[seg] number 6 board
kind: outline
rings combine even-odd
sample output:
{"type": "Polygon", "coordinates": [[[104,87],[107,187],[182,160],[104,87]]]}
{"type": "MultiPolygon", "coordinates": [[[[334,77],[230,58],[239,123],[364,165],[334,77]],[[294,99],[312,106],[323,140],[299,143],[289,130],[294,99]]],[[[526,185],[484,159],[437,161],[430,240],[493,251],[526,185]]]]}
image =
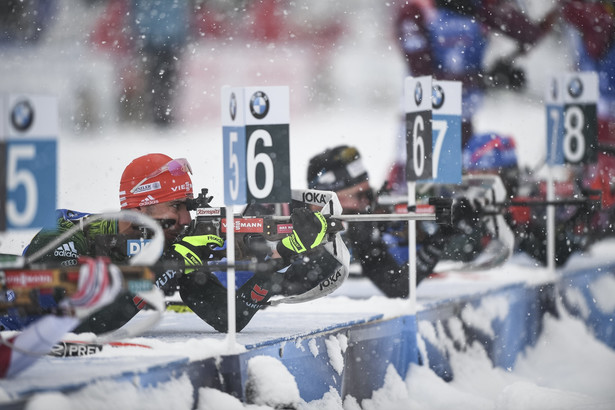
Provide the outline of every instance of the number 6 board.
{"type": "Polygon", "coordinates": [[[406,175],[407,181],[413,181],[430,179],[433,177],[432,162],[432,111],[431,100],[432,76],[422,76],[420,77],[406,77],[404,87],[404,106],[406,114],[406,144],[407,156],[406,175]]]}
{"type": "Polygon", "coordinates": [[[268,203],[288,202],[291,198],[289,148],[289,88],[284,86],[271,87],[224,87],[222,91],[223,159],[225,204],[268,203]]]}

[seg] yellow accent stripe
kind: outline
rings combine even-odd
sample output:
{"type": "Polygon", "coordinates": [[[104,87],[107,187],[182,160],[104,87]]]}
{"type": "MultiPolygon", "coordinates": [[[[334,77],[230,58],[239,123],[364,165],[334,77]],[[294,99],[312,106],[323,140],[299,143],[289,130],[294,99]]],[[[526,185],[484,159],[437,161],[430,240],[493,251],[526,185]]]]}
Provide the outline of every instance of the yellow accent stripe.
{"type": "Polygon", "coordinates": [[[301,253],[306,251],[306,249],[302,242],[300,240],[298,236],[294,230],[291,235],[287,237],[282,240],[283,245],[289,249],[297,253],[301,253]]]}
{"type": "Polygon", "coordinates": [[[188,307],[188,306],[176,304],[171,304],[166,306],[166,310],[169,311],[173,311],[179,313],[189,313],[193,311],[188,307]]]}
{"type": "Polygon", "coordinates": [[[209,244],[214,244],[220,247],[224,246],[224,240],[216,235],[199,235],[195,236],[188,236],[183,238],[182,240],[194,246],[201,246],[209,244]]]}
{"type": "Polygon", "coordinates": [[[321,230],[317,236],[311,246],[311,249],[315,247],[321,243],[326,233],[327,227],[327,223],[326,219],[320,212],[316,212],[315,215],[320,221],[321,223],[321,230]]]}

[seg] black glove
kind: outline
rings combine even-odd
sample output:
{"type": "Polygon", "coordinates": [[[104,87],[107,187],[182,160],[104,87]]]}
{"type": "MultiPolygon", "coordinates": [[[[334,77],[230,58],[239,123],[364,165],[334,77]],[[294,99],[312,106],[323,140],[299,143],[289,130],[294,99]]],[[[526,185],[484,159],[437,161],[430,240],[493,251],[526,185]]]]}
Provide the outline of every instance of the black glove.
{"type": "Polygon", "coordinates": [[[467,197],[462,197],[457,199],[454,203],[452,207],[452,220],[453,226],[458,226],[462,221],[469,224],[473,224],[479,222],[481,218],[481,207],[478,201],[474,201],[474,204],[467,197]]]}
{"type": "Polygon", "coordinates": [[[278,243],[277,248],[278,253],[288,262],[292,256],[303,253],[316,247],[322,243],[326,238],[328,223],[325,217],[319,212],[313,212],[305,208],[297,208],[292,212],[291,219],[293,227],[293,232],[278,243]]]}
{"type": "Polygon", "coordinates": [[[445,255],[438,255],[443,258],[466,262],[474,259],[483,250],[483,238],[490,235],[481,214],[482,208],[480,202],[476,200],[472,201],[464,196],[455,200],[452,209],[452,226],[440,225],[438,233],[445,239],[443,249],[445,255]]]}
{"type": "Polygon", "coordinates": [[[212,255],[214,247],[222,247],[224,244],[224,240],[216,235],[197,235],[195,236],[187,236],[183,238],[178,242],[172,245],[173,251],[183,258],[184,265],[186,268],[184,272],[189,274],[197,269],[189,268],[191,266],[202,266],[207,259],[212,255]]]}
{"type": "Polygon", "coordinates": [[[349,249],[357,250],[359,253],[363,253],[362,250],[366,252],[373,247],[374,239],[380,240],[380,236],[375,238],[374,232],[376,228],[375,222],[349,222],[346,229],[344,236],[348,243],[349,249]]]}
{"type": "Polygon", "coordinates": [[[417,269],[417,283],[431,274],[434,268],[441,258],[443,254],[446,241],[448,235],[439,230],[427,240],[417,251],[416,255],[417,259],[416,263],[417,269]]]}
{"type": "Polygon", "coordinates": [[[487,85],[496,88],[505,88],[517,91],[522,91],[526,84],[525,71],[518,67],[513,66],[511,62],[506,60],[498,60],[484,78],[487,85]]]}

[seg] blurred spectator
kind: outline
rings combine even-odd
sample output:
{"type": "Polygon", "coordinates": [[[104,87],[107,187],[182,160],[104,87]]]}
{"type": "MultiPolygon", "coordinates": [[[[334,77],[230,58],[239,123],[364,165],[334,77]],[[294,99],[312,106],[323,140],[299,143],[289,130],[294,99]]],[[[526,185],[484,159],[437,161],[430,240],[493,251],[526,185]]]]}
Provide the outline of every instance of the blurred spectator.
{"type": "MultiPolygon", "coordinates": [[[[517,7],[517,2],[504,0],[409,0],[400,8],[395,21],[395,31],[408,68],[408,74],[414,76],[432,75],[434,79],[462,81],[462,147],[466,144],[473,134],[472,118],[479,108],[486,88],[492,86],[520,89],[524,86],[525,80],[524,72],[513,65],[514,59],[524,53],[547,33],[557,15],[557,10],[553,10],[539,23],[532,22],[524,12],[517,7]],[[488,70],[485,66],[485,56],[490,32],[501,33],[517,42],[518,48],[516,52],[495,62],[488,70]]],[[[390,189],[405,192],[405,131],[397,148],[399,158],[393,166],[389,177],[390,189]]]]}
{"type": "Polygon", "coordinates": [[[104,13],[97,22],[92,34],[93,41],[97,46],[110,52],[117,61],[118,75],[121,81],[120,116],[121,120],[146,120],[162,126],[169,125],[174,122],[178,104],[176,100],[180,78],[179,66],[190,32],[191,13],[194,6],[191,0],[170,0],[144,1],[138,0],[109,0],[104,13]]]}
{"type": "Polygon", "coordinates": [[[142,76],[141,61],[136,56],[134,43],[129,21],[130,10],[127,0],[108,0],[102,13],[98,19],[90,36],[93,43],[97,48],[106,52],[114,59],[114,65],[117,70],[116,77],[119,84],[118,89],[119,111],[119,121],[142,120],[144,116],[143,109],[143,100],[142,96],[145,85],[142,76]]]}
{"type": "Polygon", "coordinates": [[[4,0],[0,2],[0,45],[5,44],[16,45],[14,44],[27,45],[36,44],[52,21],[57,8],[55,0],[4,0]]]}
{"type": "Polygon", "coordinates": [[[144,98],[146,108],[146,114],[150,115],[154,123],[158,125],[170,125],[174,119],[175,100],[179,78],[178,64],[184,51],[184,47],[187,41],[189,30],[190,14],[192,7],[192,2],[187,0],[131,0],[131,21],[134,25],[138,53],[142,60],[146,83],[144,98]]]}
{"type": "Polygon", "coordinates": [[[502,0],[410,0],[402,6],[397,17],[395,28],[400,45],[406,61],[409,74],[413,76],[432,75],[435,79],[463,81],[463,138],[465,142],[473,134],[471,120],[482,99],[482,93],[487,85],[502,85],[514,88],[522,86],[524,79],[521,71],[513,67],[512,61],[517,54],[523,53],[549,31],[555,12],[550,13],[539,25],[531,22],[526,14],[517,8],[517,2],[502,0]],[[512,56],[495,63],[491,71],[486,70],[484,64],[485,53],[488,42],[488,36],[491,31],[500,32],[518,43],[519,51],[512,56]]]}

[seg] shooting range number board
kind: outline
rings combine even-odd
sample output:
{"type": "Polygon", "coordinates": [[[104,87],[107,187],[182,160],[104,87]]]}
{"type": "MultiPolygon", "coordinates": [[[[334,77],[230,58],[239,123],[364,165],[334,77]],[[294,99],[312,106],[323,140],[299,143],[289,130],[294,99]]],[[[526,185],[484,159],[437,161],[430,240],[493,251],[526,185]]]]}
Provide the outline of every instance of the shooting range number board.
{"type": "Polygon", "coordinates": [[[598,75],[594,72],[575,72],[555,75],[551,77],[545,99],[547,127],[547,156],[548,164],[553,165],[594,163],[597,159],[597,104],[599,92],[598,85],[598,75]]]}
{"type": "Polygon", "coordinates": [[[432,109],[432,178],[429,182],[448,184],[460,184],[462,180],[461,120],[462,108],[461,104],[462,92],[462,83],[458,81],[444,81],[432,80],[432,109]]]}
{"type": "Polygon", "coordinates": [[[272,203],[290,202],[291,197],[290,178],[289,131],[289,88],[285,86],[271,86],[267,87],[223,87],[222,92],[223,163],[224,169],[224,190],[225,204],[272,203]]]}
{"type": "Polygon", "coordinates": [[[462,167],[461,142],[461,98],[462,86],[460,81],[443,81],[433,80],[430,75],[420,77],[406,77],[404,87],[404,107],[406,115],[406,145],[407,153],[406,176],[408,181],[419,181],[452,184],[457,184],[461,182],[462,167]]]}
{"type": "Polygon", "coordinates": [[[428,180],[433,178],[432,157],[432,109],[431,98],[432,76],[423,76],[421,77],[406,77],[404,87],[404,107],[406,115],[405,121],[406,129],[406,150],[407,154],[406,175],[407,181],[428,180]]]}
{"type": "Polygon", "coordinates": [[[0,96],[0,155],[2,162],[0,169],[0,230],[36,229],[53,223],[55,219],[57,188],[57,153],[58,113],[57,100],[54,96],[5,94],[0,96]]]}

